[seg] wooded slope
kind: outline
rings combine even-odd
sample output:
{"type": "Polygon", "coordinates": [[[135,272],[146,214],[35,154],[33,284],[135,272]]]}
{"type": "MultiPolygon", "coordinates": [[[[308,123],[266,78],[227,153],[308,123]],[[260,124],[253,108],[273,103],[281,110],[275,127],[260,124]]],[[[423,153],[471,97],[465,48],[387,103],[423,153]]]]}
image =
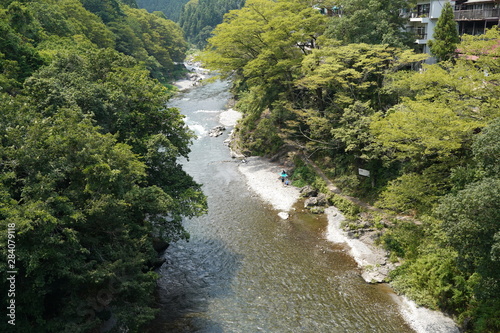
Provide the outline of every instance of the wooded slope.
{"type": "Polygon", "coordinates": [[[119,331],[139,332],[142,324],[155,317],[154,294],[157,276],[153,270],[157,256],[154,246],[189,237],[181,224],[181,219],[205,213],[206,202],[199,185],[183,171],[176,159],[187,156],[194,135],[186,127],[178,110],[164,107],[173,92],[158,81],[169,82],[177,69],[174,62],[183,60],[186,47],[180,28],[173,22],[127,5],[119,1],[38,0],[34,1],[2,1],[0,7],[0,229],[3,320],[0,325],[1,332],[93,332],[106,327],[119,331]]]}

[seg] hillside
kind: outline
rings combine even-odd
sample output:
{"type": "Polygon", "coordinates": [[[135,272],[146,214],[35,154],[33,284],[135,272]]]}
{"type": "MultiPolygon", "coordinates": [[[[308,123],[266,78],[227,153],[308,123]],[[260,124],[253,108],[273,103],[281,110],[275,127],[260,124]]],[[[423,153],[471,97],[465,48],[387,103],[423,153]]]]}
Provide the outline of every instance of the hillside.
{"type": "Polygon", "coordinates": [[[175,22],[179,21],[180,16],[183,6],[190,0],[137,0],[137,4],[139,8],[144,8],[149,12],[160,11],[164,13],[167,18],[175,22]]]}
{"type": "MultiPolygon", "coordinates": [[[[392,286],[422,305],[448,313],[468,332],[500,332],[500,280],[500,189],[500,142],[500,101],[499,30],[495,27],[482,36],[462,36],[460,44],[450,44],[457,38],[448,38],[449,34],[459,32],[450,28],[436,44],[444,52],[439,63],[432,65],[421,64],[427,55],[413,53],[407,34],[402,32],[404,22],[398,10],[410,4],[400,0],[366,2],[357,0],[343,0],[343,15],[328,17],[301,1],[248,0],[242,9],[233,11],[215,30],[201,59],[207,67],[233,79],[233,91],[237,99],[236,107],[245,115],[235,130],[238,141],[234,143],[246,155],[277,155],[292,149],[315,162],[345,195],[359,198],[390,214],[407,216],[403,218],[386,218],[386,214],[370,213],[334,196],[331,202],[351,216],[345,227],[358,236],[366,229],[379,231],[378,243],[391,253],[391,261],[401,264],[390,276],[392,286]]],[[[291,179],[298,184],[310,183],[326,193],[329,186],[299,159],[291,179]]],[[[439,26],[455,26],[451,24],[440,22],[439,26]]]]}

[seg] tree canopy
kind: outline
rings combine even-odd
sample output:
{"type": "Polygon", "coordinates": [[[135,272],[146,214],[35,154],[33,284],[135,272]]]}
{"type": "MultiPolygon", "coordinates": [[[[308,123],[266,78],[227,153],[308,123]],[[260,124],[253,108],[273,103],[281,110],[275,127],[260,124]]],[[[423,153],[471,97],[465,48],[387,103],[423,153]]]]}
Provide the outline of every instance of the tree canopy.
{"type": "MultiPolygon", "coordinates": [[[[334,3],[337,9],[331,18],[322,15],[308,3],[291,0],[274,1],[251,0],[240,10],[231,11],[214,31],[201,58],[208,67],[234,79],[233,89],[238,100],[236,107],[245,114],[237,127],[237,144],[249,153],[274,155],[292,147],[317,163],[346,194],[361,197],[379,207],[422,220],[419,224],[395,220],[379,240],[402,265],[391,276],[396,289],[409,295],[419,303],[454,315],[459,323],[468,322],[463,328],[476,332],[492,332],[499,330],[497,293],[498,261],[497,188],[499,156],[494,134],[500,117],[498,49],[499,29],[488,30],[484,36],[463,36],[462,41],[453,47],[458,53],[453,62],[444,60],[434,65],[422,65],[427,56],[413,53],[407,35],[403,33],[400,10],[414,3],[403,1],[341,1],[334,3]],[[370,178],[357,175],[359,167],[370,171],[370,178]]],[[[302,174],[304,166],[299,166],[297,173],[302,174]]]]}
{"type": "MultiPolygon", "coordinates": [[[[153,270],[157,260],[158,245],[190,237],[182,226],[182,219],[203,214],[206,210],[206,200],[199,185],[182,170],[177,158],[187,157],[194,134],[186,127],[178,109],[165,107],[173,92],[153,77],[159,77],[164,83],[173,80],[174,62],[183,60],[186,44],[177,25],[158,16],[129,7],[118,1],[83,1],[84,6],[77,0],[41,0],[26,2],[11,1],[0,8],[0,130],[0,240],[2,257],[14,259],[0,263],[4,290],[9,290],[7,271],[16,271],[16,329],[22,332],[86,332],[109,328],[135,332],[156,314],[153,295],[157,277],[153,270]]],[[[4,312],[13,298],[4,292],[1,299],[4,312]]],[[[0,325],[0,331],[10,331],[12,327],[5,319],[0,325]]]]}

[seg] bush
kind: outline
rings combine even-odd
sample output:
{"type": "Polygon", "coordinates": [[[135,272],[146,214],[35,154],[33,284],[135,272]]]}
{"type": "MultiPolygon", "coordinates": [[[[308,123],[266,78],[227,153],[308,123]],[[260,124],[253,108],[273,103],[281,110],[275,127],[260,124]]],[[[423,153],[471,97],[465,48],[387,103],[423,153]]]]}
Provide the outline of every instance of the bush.
{"type": "Polygon", "coordinates": [[[398,291],[403,293],[420,305],[423,305],[432,309],[438,309],[443,310],[449,313],[458,314],[466,310],[466,306],[470,302],[475,285],[477,282],[476,276],[472,276],[468,278],[464,276],[457,270],[456,263],[457,254],[452,248],[429,248],[426,252],[414,260],[409,260],[389,274],[392,279],[391,285],[398,291]]]}
{"type": "Polygon", "coordinates": [[[423,227],[412,222],[400,222],[381,236],[381,241],[385,249],[390,252],[395,254],[399,257],[408,259],[415,258],[418,254],[418,247],[420,244],[423,237],[423,227]]]}
{"type": "Polygon", "coordinates": [[[356,218],[356,215],[360,213],[361,211],[360,207],[352,202],[344,198],[339,195],[334,193],[330,193],[328,197],[328,203],[336,207],[348,218],[356,218]]]}
{"type": "Polygon", "coordinates": [[[422,211],[429,210],[438,197],[434,194],[438,192],[435,183],[428,178],[418,174],[412,173],[410,174],[405,174],[398,178],[390,182],[386,190],[382,192],[380,199],[374,204],[378,207],[393,210],[399,212],[403,212],[408,213],[414,211],[422,211]]]}
{"type": "Polygon", "coordinates": [[[301,158],[297,156],[294,160],[294,163],[296,167],[291,176],[291,179],[294,186],[298,187],[302,187],[307,185],[311,185],[315,182],[316,176],[315,172],[306,164],[303,162],[301,158]]]}

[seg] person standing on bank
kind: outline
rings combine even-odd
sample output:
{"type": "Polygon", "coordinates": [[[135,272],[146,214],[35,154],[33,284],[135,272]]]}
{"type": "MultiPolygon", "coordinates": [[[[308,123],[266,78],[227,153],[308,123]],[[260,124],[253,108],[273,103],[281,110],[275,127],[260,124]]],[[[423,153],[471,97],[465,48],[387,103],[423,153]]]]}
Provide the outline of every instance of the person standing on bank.
{"type": "Polygon", "coordinates": [[[288,176],[285,170],[283,170],[280,175],[282,183],[286,182],[285,181],[285,178],[289,177],[288,176]]]}

